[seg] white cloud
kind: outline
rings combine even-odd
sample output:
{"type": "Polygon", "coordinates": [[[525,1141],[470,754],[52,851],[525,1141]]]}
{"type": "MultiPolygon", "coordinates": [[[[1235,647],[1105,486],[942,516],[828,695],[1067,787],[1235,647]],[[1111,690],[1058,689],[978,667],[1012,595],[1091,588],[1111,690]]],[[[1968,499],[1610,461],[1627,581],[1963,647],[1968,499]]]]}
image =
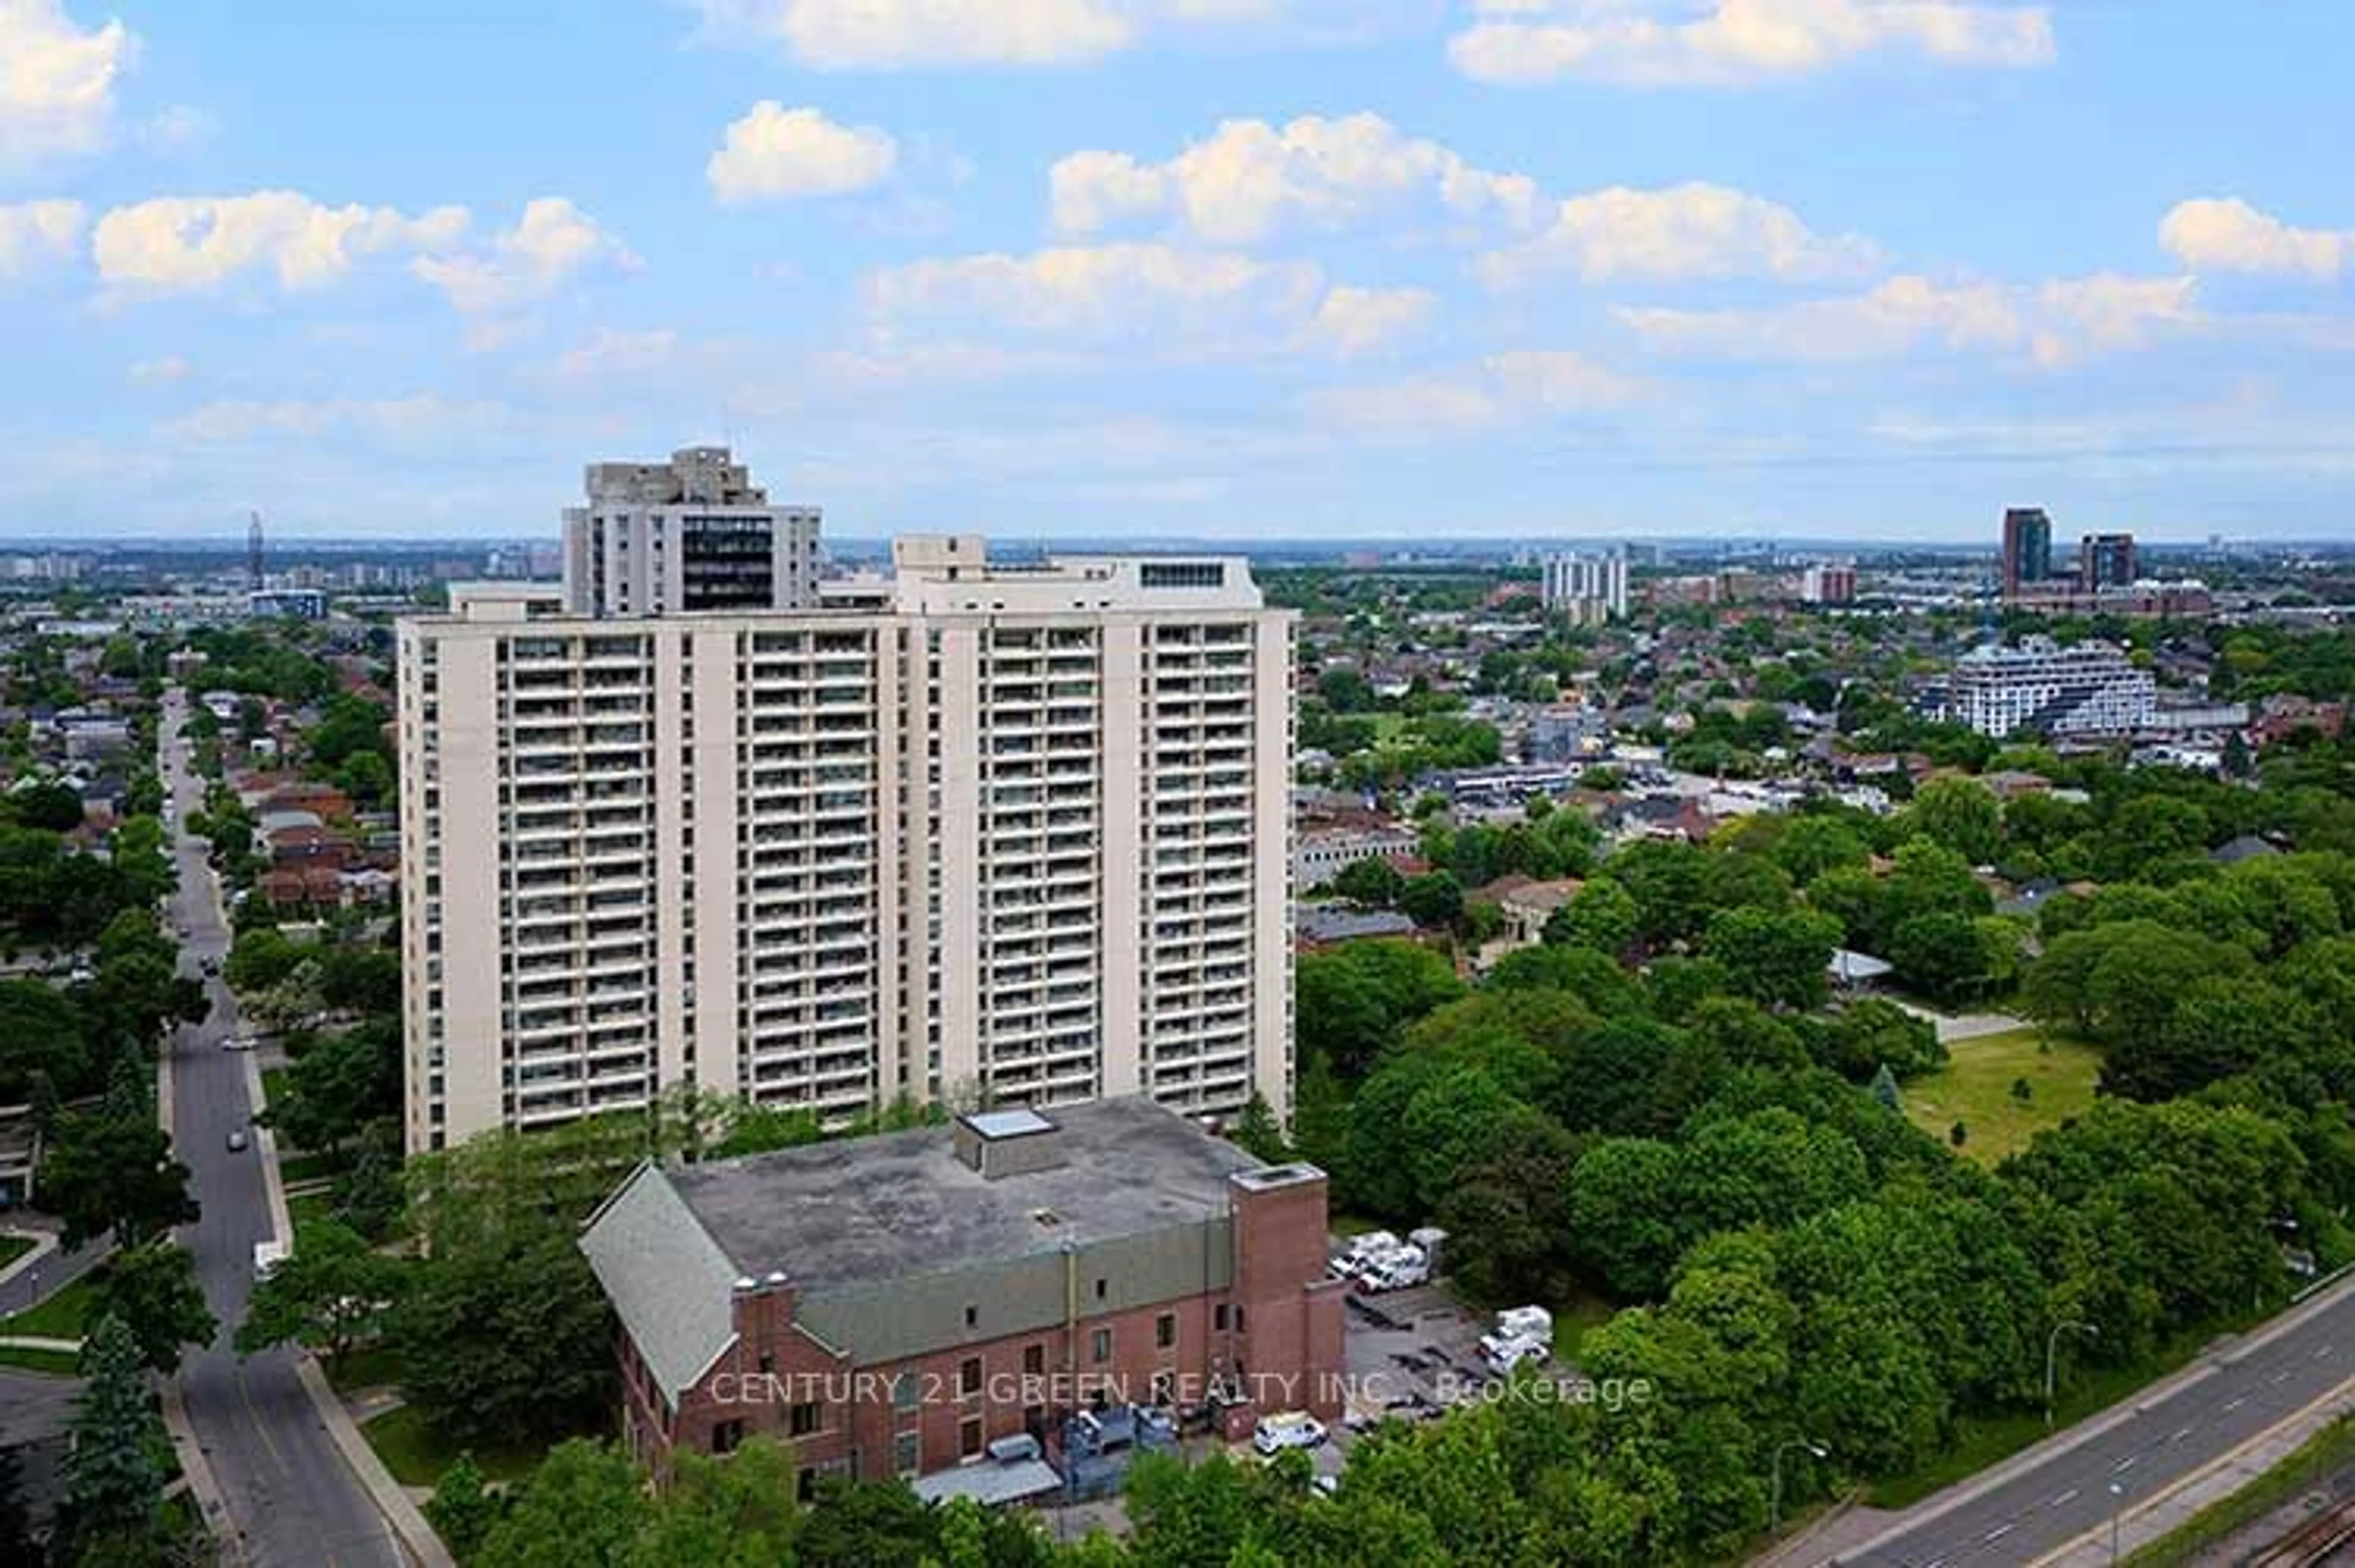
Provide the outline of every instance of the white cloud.
{"type": "Polygon", "coordinates": [[[326,207],[293,191],[264,191],[233,197],[162,197],[112,209],[97,224],[93,248],[100,276],[116,288],[157,293],[210,290],[250,272],[269,271],[288,289],[317,288],[341,280],[359,257],[388,252],[433,253],[449,250],[462,240],[469,220],[464,208],[443,207],[411,219],[389,208],[326,207]]]}
{"type": "Polygon", "coordinates": [[[719,200],[730,204],[853,193],[877,186],[890,176],[899,160],[898,144],[890,135],[875,128],[840,125],[811,107],[787,110],[774,101],[762,101],[728,128],[724,144],[708,162],[707,177],[719,200]]]}
{"type": "Polygon", "coordinates": [[[86,214],[80,203],[69,200],[41,200],[12,205],[0,205],[0,280],[18,276],[73,254],[85,227],[86,214]]]}
{"type": "Polygon", "coordinates": [[[1421,329],[1436,307],[1436,297],[1427,291],[1414,288],[1384,289],[1337,286],[1327,293],[1305,329],[1308,340],[1343,358],[1357,357],[1390,346],[1421,329]]]}
{"type": "Polygon", "coordinates": [[[421,256],[411,266],[417,275],[444,292],[456,310],[470,316],[496,315],[542,300],[581,274],[604,266],[634,270],[639,261],[621,242],[566,197],[549,197],[530,201],[516,225],[496,234],[488,249],[464,254],[421,256]]]}
{"type": "Polygon", "coordinates": [[[1624,306],[1614,313],[1657,352],[1707,357],[1814,362],[1861,361],[1898,357],[1928,349],[2025,356],[2044,368],[2059,368],[2091,355],[2141,348],[2165,331],[2200,325],[2190,278],[2136,278],[2105,273],[2021,287],[1981,280],[1945,283],[1914,274],[1891,277],[1864,294],[1754,310],[1684,310],[1624,306]]]}
{"type": "Polygon", "coordinates": [[[2165,216],[2158,229],[2161,246],[2179,261],[2196,272],[2293,273],[2325,282],[2334,278],[2355,259],[2355,231],[2294,228],[2237,198],[2200,198],[2180,202],[2165,216]]]}
{"type": "Polygon", "coordinates": [[[1491,429],[1515,421],[1551,415],[1589,414],[1622,408],[1648,395],[1650,389],[1641,380],[1613,370],[1574,350],[1518,350],[1491,356],[1458,370],[1384,381],[1320,389],[1306,395],[1302,404],[1313,421],[1352,428],[1442,435],[1491,429]]]}
{"type": "Polygon", "coordinates": [[[1117,0],[700,0],[708,30],[717,36],[753,36],[781,41],[801,63],[826,70],[948,65],[1044,66],[1082,63],[1126,48],[1135,37],[1131,6],[1117,0]]]}
{"type": "Polygon", "coordinates": [[[332,432],[347,432],[391,446],[413,449],[452,440],[466,441],[493,432],[512,422],[513,411],[499,402],[453,402],[431,394],[392,400],[224,400],[207,404],[163,427],[165,436],[193,445],[213,446],[321,435],[332,432]]]}
{"type": "Polygon", "coordinates": [[[116,82],[136,56],[137,40],[117,19],[87,30],[78,26],[58,0],[0,0],[0,168],[30,166],[57,156],[93,152],[105,144],[112,126],[116,82]]]}
{"type": "Polygon", "coordinates": [[[141,145],[151,152],[166,155],[186,153],[214,140],[220,129],[217,117],[193,105],[173,105],[147,119],[138,127],[137,137],[141,145]]]}
{"type": "Polygon", "coordinates": [[[190,371],[189,362],[176,354],[135,362],[128,369],[128,379],[135,385],[146,386],[172,384],[184,379],[190,371]]]}
{"type": "Polygon", "coordinates": [[[1475,25],[1451,40],[1448,54],[1458,71],[1491,84],[1530,84],[1571,77],[1643,85],[1732,85],[1806,76],[1873,54],[1907,54],[1936,64],[2019,69],[2050,64],[2057,56],[2050,15],[2044,7],[1982,4],[1973,0],[1478,0],[1475,25]]]}
{"type": "Polygon", "coordinates": [[[632,331],[601,328],[588,343],[559,356],[550,372],[557,380],[580,383],[601,383],[613,379],[644,377],[667,368],[680,346],[677,332],[667,329],[632,331]]]}
{"type": "Polygon", "coordinates": [[[1027,256],[991,254],[921,261],[876,272],[868,281],[869,304],[889,335],[911,326],[920,336],[982,331],[1095,343],[1161,343],[1187,349],[1224,347],[1239,337],[1264,342],[1270,335],[1289,336],[1311,320],[1327,295],[1321,272],[1313,263],[1263,261],[1241,256],[1131,243],[1092,248],[1052,248],[1027,256]]]}
{"type": "Polygon", "coordinates": [[[1479,262],[1480,276],[1492,286],[1508,286],[1558,272],[1597,283],[1626,278],[1699,279],[1756,277],[1796,281],[1854,277],[1870,271],[1878,259],[1874,246],[1857,235],[1818,235],[1787,207],[1737,189],[1702,182],[1649,190],[1614,187],[1562,200],[1548,229],[1525,243],[1490,253],[1479,262]]]}
{"type": "Polygon", "coordinates": [[[1057,163],[1050,176],[1054,220],[1065,234],[1092,234],[1128,221],[1163,219],[1193,238],[1214,244],[1252,244],[1288,226],[1337,229],[1380,212],[1435,210],[1451,221],[1527,229],[1539,213],[1536,182],[1524,176],[1483,171],[1437,142],[1406,136],[1379,114],[1359,113],[1336,119],[1308,114],[1278,127],[1260,119],[1232,120],[1164,164],[1145,164],[1125,154],[1096,150],[1078,152],[1057,163]]]}

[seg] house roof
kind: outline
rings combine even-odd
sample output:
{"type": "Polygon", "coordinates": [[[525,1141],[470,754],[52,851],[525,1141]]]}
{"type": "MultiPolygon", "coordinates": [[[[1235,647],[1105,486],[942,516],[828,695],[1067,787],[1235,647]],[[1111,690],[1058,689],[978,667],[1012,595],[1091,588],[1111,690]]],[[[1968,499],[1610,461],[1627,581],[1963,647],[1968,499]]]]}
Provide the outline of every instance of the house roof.
{"type": "Polygon", "coordinates": [[[2270,857],[2282,853],[2277,848],[2262,837],[2254,835],[2241,835],[2211,852],[2210,859],[2216,863],[2229,865],[2250,859],[2270,857]]]}

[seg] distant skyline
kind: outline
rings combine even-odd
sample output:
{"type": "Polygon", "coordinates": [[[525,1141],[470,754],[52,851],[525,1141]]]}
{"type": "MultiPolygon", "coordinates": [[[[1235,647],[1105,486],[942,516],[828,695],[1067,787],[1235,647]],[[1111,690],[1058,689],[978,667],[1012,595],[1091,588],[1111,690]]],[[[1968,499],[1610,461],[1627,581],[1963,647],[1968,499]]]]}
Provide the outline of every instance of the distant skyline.
{"type": "Polygon", "coordinates": [[[726,441],[779,499],[817,504],[844,538],[953,528],[1005,539],[1723,538],[1992,544],[2005,506],[2044,506],[2061,539],[2119,528],[2153,541],[2355,538],[2355,112],[2342,90],[2355,6],[1954,0],[623,0],[323,7],[279,0],[0,0],[1,539],[240,537],[250,507],[287,538],[549,538],[587,464],[726,441]]]}

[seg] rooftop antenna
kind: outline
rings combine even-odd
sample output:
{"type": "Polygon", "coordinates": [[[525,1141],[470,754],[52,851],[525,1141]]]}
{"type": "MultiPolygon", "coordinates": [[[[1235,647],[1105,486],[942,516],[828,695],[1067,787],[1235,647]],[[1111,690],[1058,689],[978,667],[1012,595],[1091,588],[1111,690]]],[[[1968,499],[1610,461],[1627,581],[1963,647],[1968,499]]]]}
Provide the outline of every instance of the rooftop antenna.
{"type": "Polygon", "coordinates": [[[250,520],[248,536],[248,561],[250,590],[259,592],[264,588],[264,531],[261,514],[257,510],[250,513],[250,520]]]}

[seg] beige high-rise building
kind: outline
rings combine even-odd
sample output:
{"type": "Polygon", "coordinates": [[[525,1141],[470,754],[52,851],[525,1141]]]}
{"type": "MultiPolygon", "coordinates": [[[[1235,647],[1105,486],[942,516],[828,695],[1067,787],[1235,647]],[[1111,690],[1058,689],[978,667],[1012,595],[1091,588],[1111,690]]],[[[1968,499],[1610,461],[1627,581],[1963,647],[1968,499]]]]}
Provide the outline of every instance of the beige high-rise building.
{"type": "Polygon", "coordinates": [[[564,513],[562,553],[565,605],[583,614],[655,615],[695,612],[805,608],[815,603],[819,514],[815,507],[773,505],[725,446],[680,449],[663,464],[602,463],[590,465],[585,474],[586,502],[564,513]]]}
{"type": "Polygon", "coordinates": [[[1289,879],[1293,616],[1265,607],[1241,559],[1091,558],[993,568],[978,538],[900,539],[890,574],[821,583],[817,609],[599,617],[570,611],[556,590],[509,585],[458,590],[448,611],[400,627],[407,1144],[414,1150],[646,1102],[675,1082],[842,1118],[897,1099],[1049,1104],[1143,1091],[1189,1113],[1232,1113],[1257,1093],[1286,1112],[1292,1074],[1289,879]]]}

